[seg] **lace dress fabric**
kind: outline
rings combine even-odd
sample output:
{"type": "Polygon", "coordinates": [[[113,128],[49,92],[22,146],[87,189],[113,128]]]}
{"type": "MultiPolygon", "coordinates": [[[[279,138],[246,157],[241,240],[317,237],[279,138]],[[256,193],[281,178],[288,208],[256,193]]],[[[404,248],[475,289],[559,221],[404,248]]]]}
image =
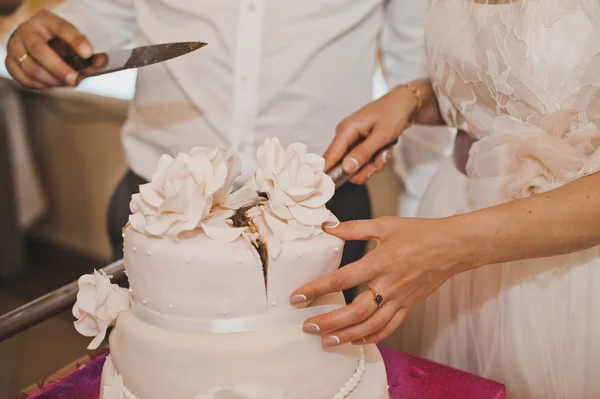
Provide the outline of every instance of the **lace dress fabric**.
{"type": "MultiPolygon", "coordinates": [[[[426,39],[430,75],[445,119],[449,125],[460,128],[480,140],[470,150],[466,178],[448,161],[433,180],[420,208],[420,217],[440,217],[480,209],[548,191],[600,170],[600,0],[518,0],[505,4],[479,4],[469,0],[430,0],[426,39]]],[[[568,255],[489,266],[454,277],[409,317],[395,337],[395,343],[403,349],[418,353],[434,360],[506,383],[510,398],[600,398],[600,251],[597,247],[568,255]]]]}

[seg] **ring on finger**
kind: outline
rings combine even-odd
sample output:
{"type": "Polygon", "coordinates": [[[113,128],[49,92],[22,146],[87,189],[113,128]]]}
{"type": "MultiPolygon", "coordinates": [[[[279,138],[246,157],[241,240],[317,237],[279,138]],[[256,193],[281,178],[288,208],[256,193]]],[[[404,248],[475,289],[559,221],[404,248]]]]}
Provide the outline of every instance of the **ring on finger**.
{"type": "Polygon", "coordinates": [[[379,293],[374,289],[370,286],[369,285],[368,289],[373,295],[373,299],[378,308],[379,307],[383,304],[384,299],[383,295],[379,293]]]}
{"type": "Polygon", "coordinates": [[[17,63],[18,61],[19,66],[21,66],[25,60],[29,57],[29,55],[26,51],[25,53],[21,55],[21,56],[17,58],[17,63]]]}

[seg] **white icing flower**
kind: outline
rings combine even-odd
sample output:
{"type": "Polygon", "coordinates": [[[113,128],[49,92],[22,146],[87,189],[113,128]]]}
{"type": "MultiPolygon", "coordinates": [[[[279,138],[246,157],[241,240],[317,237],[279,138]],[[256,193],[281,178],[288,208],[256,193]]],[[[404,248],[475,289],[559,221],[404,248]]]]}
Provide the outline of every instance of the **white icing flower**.
{"type": "Polygon", "coordinates": [[[190,156],[194,158],[203,157],[208,157],[213,167],[213,182],[219,185],[224,177],[224,183],[218,187],[213,195],[213,205],[220,205],[230,193],[234,185],[235,180],[241,175],[241,161],[239,157],[231,151],[220,145],[213,149],[198,147],[191,149],[190,156]]]}
{"type": "Polygon", "coordinates": [[[331,178],[324,171],[324,159],[320,156],[307,152],[307,146],[299,143],[291,144],[285,150],[277,139],[267,139],[257,152],[257,170],[254,176],[255,183],[258,190],[266,193],[269,199],[268,204],[273,214],[280,219],[287,221],[294,220],[305,226],[320,226],[330,217],[330,211],[324,206],[334,194],[335,186],[331,178]]]}
{"type": "MultiPolygon", "coordinates": [[[[179,153],[175,159],[165,154],[160,159],[158,169],[149,183],[140,186],[140,194],[133,194],[130,206],[132,213],[129,220],[133,228],[149,235],[162,237],[166,235],[178,242],[179,233],[193,230],[201,226],[203,221],[221,218],[227,216],[222,214],[211,216],[211,210],[227,198],[241,170],[241,162],[237,156],[220,145],[216,149],[195,148],[188,154],[179,153]]],[[[211,235],[217,238],[229,232],[216,232],[211,235]]]]}
{"type": "Polygon", "coordinates": [[[105,337],[106,329],[115,322],[119,313],[130,308],[130,300],[131,298],[129,290],[122,288],[115,284],[111,284],[109,276],[102,270],[98,271],[95,270],[93,274],[84,275],[79,278],[78,282],[79,290],[77,296],[77,300],[72,310],[73,315],[78,319],[74,324],[77,331],[81,334],[88,337],[95,337],[87,348],[94,349],[98,347],[105,337]]]}
{"type": "Polygon", "coordinates": [[[267,387],[252,383],[247,383],[243,384],[239,384],[226,388],[215,388],[207,393],[198,395],[193,399],[291,399],[290,395],[286,393],[284,389],[279,387],[267,387]]]}

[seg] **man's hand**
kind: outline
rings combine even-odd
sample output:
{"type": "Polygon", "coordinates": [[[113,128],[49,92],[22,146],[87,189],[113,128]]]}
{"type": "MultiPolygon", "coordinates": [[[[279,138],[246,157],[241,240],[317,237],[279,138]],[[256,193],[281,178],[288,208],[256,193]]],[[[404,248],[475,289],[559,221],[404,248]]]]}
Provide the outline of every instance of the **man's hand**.
{"type": "Polygon", "coordinates": [[[33,89],[45,89],[63,86],[76,86],[79,81],[79,74],[62,60],[62,58],[47,44],[51,39],[58,38],[67,44],[80,56],[85,59],[91,57],[93,50],[91,44],[74,26],[47,10],[42,10],[33,17],[19,26],[10,38],[7,48],[6,67],[11,76],[23,86],[33,89]]]}

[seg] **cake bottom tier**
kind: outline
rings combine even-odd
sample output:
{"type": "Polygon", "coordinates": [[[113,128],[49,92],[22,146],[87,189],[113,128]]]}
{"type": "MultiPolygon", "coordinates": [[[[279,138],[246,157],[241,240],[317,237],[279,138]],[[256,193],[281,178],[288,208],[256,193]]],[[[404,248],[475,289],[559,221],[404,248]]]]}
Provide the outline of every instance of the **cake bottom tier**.
{"type": "Polygon", "coordinates": [[[205,334],[174,332],[148,324],[129,311],[121,314],[110,338],[111,355],[105,366],[102,385],[105,399],[119,398],[156,399],[215,399],[220,398],[267,399],[368,399],[387,398],[387,384],[384,364],[375,346],[359,347],[348,345],[326,350],[322,348],[319,337],[303,333],[300,326],[283,326],[249,333],[227,334],[205,334]]]}
{"type": "MultiPolygon", "coordinates": [[[[366,370],[360,382],[353,391],[346,396],[341,392],[336,393],[332,399],[342,398],[349,399],[388,399],[389,397],[385,366],[376,345],[365,346],[366,370]]],[[[100,398],[107,399],[142,399],[137,397],[126,387],[116,369],[109,354],[104,365],[102,376],[102,390],[100,398]]],[[[245,396],[241,396],[236,392],[229,392],[217,391],[212,394],[200,394],[195,396],[194,399],[288,399],[291,397],[283,392],[280,396],[277,391],[271,392],[274,395],[266,396],[261,392],[267,392],[259,386],[255,385],[249,388],[253,390],[245,396]]],[[[317,396],[316,398],[323,398],[326,396],[317,396]]]]}

